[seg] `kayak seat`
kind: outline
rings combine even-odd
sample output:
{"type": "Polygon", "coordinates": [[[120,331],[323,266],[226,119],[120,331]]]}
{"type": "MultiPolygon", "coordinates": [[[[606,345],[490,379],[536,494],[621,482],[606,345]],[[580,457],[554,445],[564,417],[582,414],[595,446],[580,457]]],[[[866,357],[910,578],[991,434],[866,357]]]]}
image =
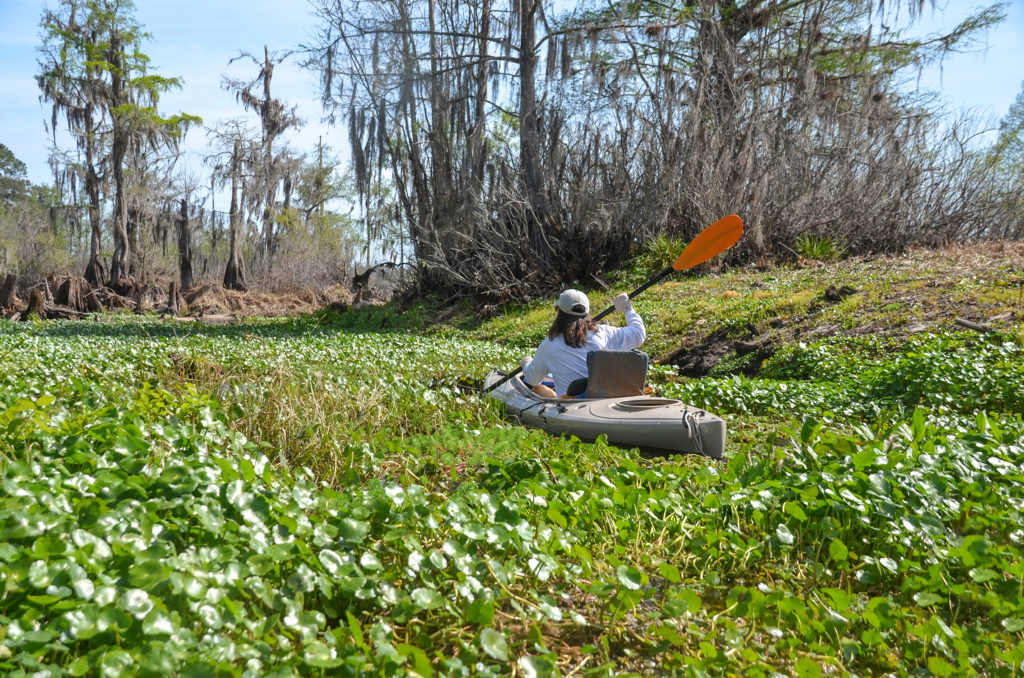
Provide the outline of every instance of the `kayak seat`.
{"type": "Polygon", "coordinates": [[[609,350],[590,351],[587,356],[588,376],[585,398],[601,398],[635,396],[644,395],[646,376],[649,364],[649,359],[646,353],[636,350],[623,351],[609,350]]]}

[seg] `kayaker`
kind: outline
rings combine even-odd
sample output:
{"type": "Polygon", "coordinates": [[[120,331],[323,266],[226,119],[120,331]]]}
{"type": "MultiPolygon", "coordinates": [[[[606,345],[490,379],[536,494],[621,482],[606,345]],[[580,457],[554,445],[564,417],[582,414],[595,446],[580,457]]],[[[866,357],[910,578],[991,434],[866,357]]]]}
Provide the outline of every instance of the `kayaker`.
{"type": "Polygon", "coordinates": [[[640,315],[634,310],[627,294],[620,294],[614,298],[614,308],[625,315],[625,327],[614,327],[604,324],[599,325],[590,317],[590,304],[587,295],[577,289],[563,291],[556,303],[557,313],[546,338],[541,344],[532,358],[522,358],[523,380],[537,393],[546,397],[577,395],[585,391],[587,375],[587,353],[601,349],[618,350],[630,350],[640,347],[646,338],[646,328],[640,315]],[[540,383],[549,372],[554,377],[554,390],[540,383]]]}

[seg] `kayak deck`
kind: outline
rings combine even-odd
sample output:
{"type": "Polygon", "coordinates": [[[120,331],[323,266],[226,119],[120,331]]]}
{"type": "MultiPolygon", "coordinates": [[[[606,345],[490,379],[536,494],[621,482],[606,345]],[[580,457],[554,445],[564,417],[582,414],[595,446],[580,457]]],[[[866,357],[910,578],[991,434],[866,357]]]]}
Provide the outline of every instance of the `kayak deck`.
{"type": "MultiPolygon", "coordinates": [[[[716,459],[723,457],[726,429],[724,420],[705,410],[687,405],[680,400],[645,396],[631,396],[615,398],[585,399],[546,398],[535,394],[518,375],[489,392],[489,396],[502,402],[507,415],[519,420],[522,424],[538,428],[557,435],[574,435],[584,440],[593,440],[604,434],[609,443],[619,446],[638,447],[652,451],[702,454],[716,459]]],[[[493,371],[485,380],[485,388],[499,381],[504,375],[493,371]]]]}

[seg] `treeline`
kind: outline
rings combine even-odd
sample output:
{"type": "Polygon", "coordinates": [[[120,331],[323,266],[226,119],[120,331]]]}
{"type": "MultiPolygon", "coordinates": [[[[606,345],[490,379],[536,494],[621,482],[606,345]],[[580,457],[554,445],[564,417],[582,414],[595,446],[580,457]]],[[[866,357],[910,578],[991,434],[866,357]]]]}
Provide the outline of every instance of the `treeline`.
{"type": "Polygon", "coordinates": [[[222,84],[240,103],[239,118],[203,125],[199,117],[185,113],[166,114],[160,107],[161,94],[181,86],[180,80],[155,74],[144,51],[148,35],[136,20],[133,3],[123,0],[62,0],[42,13],[37,78],[41,99],[52,108],[47,127],[54,141],[50,161],[55,178],[51,186],[31,186],[25,179],[25,165],[4,146],[0,147],[0,242],[5,248],[0,280],[12,274],[23,288],[50,274],[79,273],[90,286],[130,298],[152,283],[174,280],[179,290],[188,290],[198,279],[220,279],[228,289],[318,287],[350,278],[358,240],[352,219],[337,207],[353,189],[330,148],[322,144],[301,154],[287,142],[287,132],[303,125],[292,108],[272,95],[273,70],[281,58],[265,49],[257,57],[243,52],[238,58],[253,68],[251,80],[224,79],[222,84]],[[183,164],[180,143],[187,133],[206,135],[208,142],[200,172],[183,164]]]}
{"type": "Polygon", "coordinates": [[[749,227],[734,260],[789,255],[800,238],[824,240],[852,254],[978,238],[1017,238],[1024,234],[1019,206],[1020,178],[996,153],[973,142],[979,126],[947,115],[939,104],[913,89],[916,74],[951,51],[965,49],[1003,16],[998,5],[965,18],[952,32],[909,42],[899,28],[925,9],[923,3],[807,0],[664,0],[657,2],[581,2],[556,16],[553,3],[536,0],[379,0],[359,3],[323,0],[315,3],[321,33],[307,48],[307,66],[320,72],[324,103],[347,121],[356,179],[368,207],[387,186],[395,209],[374,213],[381,230],[399,222],[412,239],[424,288],[466,291],[500,299],[528,296],[561,281],[584,280],[619,263],[655,233],[688,238],[724,214],[739,212],[749,227]]]}
{"type": "MultiPolygon", "coordinates": [[[[301,124],[294,110],[272,95],[274,69],[286,55],[244,53],[238,58],[253,67],[252,79],[223,81],[256,125],[241,118],[207,124],[206,176],[201,179],[179,168],[179,141],[201,124],[195,116],[160,112],[159,95],[182,83],[152,73],[132,6],[123,0],[62,0],[43,14],[38,79],[43,99],[52,105],[51,130],[66,129],[72,145],[53,151],[54,186],[22,188],[0,211],[7,266],[28,277],[61,267],[81,270],[90,284],[121,289],[158,274],[176,276],[184,287],[196,276],[216,277],[233,289],[322,283],[352,276],[357,244],[413,262],[417,290],[470,295],[489,303],[528,298],[616,266],[655,236],[687,239],[724,214],[737,212],[747,223],[747,236],[731,253],[734,261],[791,255],[800,242],[823,242],[832,252],[865,253],[983,238],[1020,238],[1024,233],[1021,211],[1023,103],[1016,104],[996,135],[985,136],[983,124],[950,115],[933,97],[914,88],[921,69],[969,46],[1004,17],[1000,5],[980,10],[948,33],[910,41],[902,36],[924,8],[918,1],[879,4],[869,0],[676,0],[568,5],[541,0],[315,0],[316,38],[293,53],[320,77],[322,101],[351,148],[351,173],[341,173],[337,159],[321,149],[302,154],[289,147],[286,134],[301,124]],[[355,216],[330,209],[349,201],[355,216]]],[[[16,165],[2,173],[17,183],[16,165]]]]}

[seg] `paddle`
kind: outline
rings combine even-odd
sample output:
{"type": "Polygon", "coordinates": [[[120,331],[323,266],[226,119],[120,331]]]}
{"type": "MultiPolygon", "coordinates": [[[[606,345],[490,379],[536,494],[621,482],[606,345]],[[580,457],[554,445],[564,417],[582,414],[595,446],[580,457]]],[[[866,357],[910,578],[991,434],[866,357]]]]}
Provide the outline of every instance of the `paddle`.
{"type": "MultiPolygon", "coordinates": [[[[706,261],[726,250],[738,241],[743,231],[743,223],[740,217],[734,214],[722,218],[706,228],[691,241],[674,263],[656,274],[640,287],[627,296],[632,299],[674,272],[686,270],[706,261]]],[[[519,367],[487,388],[482,392],[489,392],[513,378],[523,370],[519,367]]],[[[595,321],[601,320],[615,310],[614,305],[594,317],[595,321]]]]}

